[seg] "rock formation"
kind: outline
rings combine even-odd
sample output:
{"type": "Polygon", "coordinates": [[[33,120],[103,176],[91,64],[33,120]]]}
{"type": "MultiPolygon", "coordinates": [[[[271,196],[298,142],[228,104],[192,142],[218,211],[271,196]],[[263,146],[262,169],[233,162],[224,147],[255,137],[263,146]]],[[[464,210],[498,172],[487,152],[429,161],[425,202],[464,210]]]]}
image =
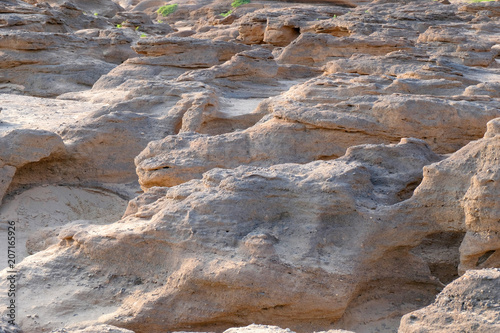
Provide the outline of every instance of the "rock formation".
{"type": "MultiPolygon", "coordinates": [[[[32,332],[277,332],[418,332],[497,331],[499,311],[494,289],[500,265],[500,42],[500,2],[465,3],[460,0],[288,1],[253,0],[240,6],[224,0],[191,0],[178,3],[175,11],[165,17],[157,10],[167,2],[154,0],[5,0],[0,5],[0,244],[6,248],[8,224],[16,224],[17,326],[9,325],[4,306],[0,330],[32,332]]],[[[10,286],[8,269],[0,272],[2,289],[10,286]]],[[[6,293],[1,292],[0,305],[11,301],[6,293]]]]}
{"type": "Polygon", "coordinates": [[[473,270],[469,271],[463,276],[447,286],[437,297],[435,302],[431,305],[421,310],[409,314],[403,317],[402,323],[399,332],[403,333],[418,332],[450,332],[465,331],[488,332],[495,332],[500,329],[499,322],[499,293],[498,295],[500,273],[498,269],[486,269],[477,271],[473,270]]]}

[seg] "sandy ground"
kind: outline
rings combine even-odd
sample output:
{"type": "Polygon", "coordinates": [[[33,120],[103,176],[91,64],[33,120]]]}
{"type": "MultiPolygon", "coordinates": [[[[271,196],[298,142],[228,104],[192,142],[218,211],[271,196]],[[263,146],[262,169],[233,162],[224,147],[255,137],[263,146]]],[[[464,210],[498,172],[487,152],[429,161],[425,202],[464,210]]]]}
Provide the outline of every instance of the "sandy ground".
{"type": "MultiPolygon", "coordinates": [[[[126,208],[128,201],[106,190],[63,186],[40,186],[25,191],[15,196],[5,199],[3,204],[0,208],[0,248],[7,248],[7,239],[8,221],[15,221],[16,243],[16,262],[19,262],[28,255],[40,250],[58,241],[56,236],[58,228],[71,222],[85,224],[103,224],[115,222],[120,219],[126,208]]],[[[0,269],[6,268],[7,262],[3,259],[0,263],[0,269]]]]}
{"type": "Polygon", "coordinates": [[[19,128],[47,130],[54,132],[70,123],[77,122],[90,114],[103,108],[106,104],[88,103],[77,101],[50,99],[10,94],[0,94],[0,133],[19,128]]]}

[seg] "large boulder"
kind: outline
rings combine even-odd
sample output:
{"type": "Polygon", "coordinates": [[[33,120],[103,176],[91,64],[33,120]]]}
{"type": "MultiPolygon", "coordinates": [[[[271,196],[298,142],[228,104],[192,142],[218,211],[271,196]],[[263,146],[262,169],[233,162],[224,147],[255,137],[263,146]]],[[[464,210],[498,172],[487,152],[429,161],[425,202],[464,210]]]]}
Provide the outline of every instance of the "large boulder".
{"type": "Polygon", "coordinates": [[[405,315],[402,319],[398,333],[417,333],[437,332],[441,333],[464,332],[480,332],[491,333],[500,331],[500,313],[499,309],[500,295],[500,269],[484,269],[482,270],[470,270],[463,276],[447,286],[437,297],[434,303],[420,310],[405,315]]]}
{"type": "Polygon", "coordinates": [[[56,134],[48,131],[23,129],[18,129],[5,132],[0,134],[0,204],[12,181],[17,170],[30,163],[39,161],[47,157],[55,158],[64,156],[66,152],[66,148],[61,138],[56,134]]]}
{"type": "MultiPolygon", "coordinates": [[[[388,303],[379,303],[376,312],[371,312],[367,324],[377,327],[398,325],[398,315],[429,303],[440,285],[431,275],[424,261],[408,253],[408,238],[415,233],[396,238],[386,238],[384,232],[391,231],[406,220],[385,219],[383,211],[411,196],[411,188],[420,180],[422,167],[440,159],[422,140],[406,139],[396,145],[369,145],[350,148],[344,157],[335,161],[319,161],[303,165],[285,164],[269,168],[239,167],[233,170],[213,169],[202,178],[173,188],[156,188],[136,199],[121,222],[105,226],[71,226],[59,232],[60,243],[25,259],[18,267],[23,277],[18,281],[21,326],[29,331],[33,328],[53,329],[93,318],[92,323],[105,323],[139,332],[159,332],[167,330],[216,330],[258,322],[305,330],[332,328],[332,323],[342,319],[347,310],[356,312],[370,299],[387,298],[388,303]],[[38,290],[39,299],[56,299],[53,303],[29,301],[34,287],[38,290]],[[46,274],[60,278],[46,280],[46,274]],[[375,244],[369,239],[386,240],[375,244]],[[35,320],[25,316],[36,314],[35,320]]],[[[349,317],[343,323],[348,327],[349,317]]]]}

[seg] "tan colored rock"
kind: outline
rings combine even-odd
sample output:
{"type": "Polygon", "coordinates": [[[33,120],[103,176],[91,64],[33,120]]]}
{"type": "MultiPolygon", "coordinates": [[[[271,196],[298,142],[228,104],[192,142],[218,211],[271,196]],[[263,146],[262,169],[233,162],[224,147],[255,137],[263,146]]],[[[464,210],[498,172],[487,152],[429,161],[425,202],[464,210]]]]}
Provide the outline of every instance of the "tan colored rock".
{"type": "MultiPolygon", "coordinates": [[[[93,11],[87,13],[79,6],[70,1],[52,1],[52,6],[46,2],[33,0],[27,1],[13,0],[3,1],[0,5],[0,29],[5,30],[9,30],[56,33],[68,33],[76,30],[94,28],[103,29],[110,28],[109,19],[103,16],[95,15],[93,11]]],[[[87,3],[83,1],[79,1],[80,5],[87,3]]]]}
{"type": "Polygon", "coordinates": [[[0,137],[0,204],[7,191],[18,169],[30,163],[39,161],[45,158],[52,157],[60,157],[65,155],[66,149],[62,140],[59,136],[54,133],[46,131],[38,130],[19,129],[5,132],[0,137]]]}
{"type": "MultiPolygon", "coordinates": [[[[41,129],[61,138],[65,152],[32,151],[35,161],[23,160],[31,154],[19,154],[23,139],[9,152],[0,144],[0,155],[23,166],[15,167],[0,161],[0,194],[10,191],[0,211],[9,208],[17,214],[0,216],[0,221],[16,220],[20,230],[31,230],[20,238],[18,247],[34,253],[19,264],[19,319],[25,331],[85,332],[130,329],[137,332],[193,331],[221,332],[230,327],[259,323],[291,328],[298,332],[334,332],[337,327],[359,332],[395,332],[401,316],[430,304],[441,287],[469,269],[499,266],[498,207],[498,120],[490,121],[484,138],[485,123],[499,115],[498,29],[494,5],[445,4],[426,0],[378,1],[352,9],[308,3],[251,2],[224,20],[219,14],[229,9],[227,1],[184,0],[176,13],[164,19],[155,14],[159,1],[117,0],[126,9],[110,18],[83,12],[77,1],[50,5],[8,0],[0,3],[0,91],[57,98],[0,95],[2,109],[1,130],[41,129]],[[106,185],[102,182],[135,182],[133,158],[138,154],[137,171],[146,192],[130,202],[122,220],[111,225],[123,209],[124,199],[106,200],[111,191],[129,199],[139,193],[133,185],[106,185]],[[53,186],[35,187],[16,196],[20,188],[49,183],[98,186],[75,190],[53,186]],[[94,200],[84,200],[80,190],[87,191],[94,200]],[[137,42],[138,57],[129,46],[137,42]],[[23,196],[33,200],[20,203],[23,196]]],[[[229,329],[235,331],[288,331],[275,326],[254,326],[229,329]]],[[[447,317],[439,312],[431,319],[440,325],[447,317]]],[[[0,283],[7,284],[4,270],[0,283]]],[[[0,294],[0,304],[8,300],[0,294]]]]}
{"type": "Polygon", "coordinates": [[[236,54],[228,61],[221,65],[212,67],[210,69],[188,72],[178,77],[177,81],[192,81],[209,82],[219,78],[225,78],[233,81],[237,80],[242,81],[246,80],[256,82],[274,79],[278,73],[278,67],[271,52],[265,49],[254,49],[236,54]]]}
{"type": "Polygon", "coordinates": [[[31,162],[38,161],[51,155],[65,155],[66,149],[62,140],[57,134],[46,131],[36,130],[25,130],[14,130],[3,134],[0,138],[0,146],[2,149],[0,152],[0,160],[5,164],[19,168],[31,162]]]}
{"type": "MultiPolygon", "coordinates": [[[[252,324],[248,326],[244,327],[231,328],[224,331],[224,333],[296,333],[288,329],[283,329],[277,326],[263,325],[252,324]]],[[[329,331],[315,332],[316,333],[351,333],[353,332],[342,330],[327,330],[329,331]]]]}
{"type": "Polygon", "coordinates": [[[495,98],[500,98],[500,83],[498,82],[493,82],[491,83],[481,83],[477,85],[473,86],[470,86],[465,90],[464,95],[470,96],[479,95],[484,95],[489,96],[495,98]]]}
{"type": "Polygon", "coordinates": [[[144,33],[152,35],[165,35],[173,32],[174,30],[168,23],[164,22],[155,24],[151,19],[149,15],[145,13],[141,12],[118,12],[112,19],[113,25],[121,25],[122,28],[127,29],[131,29],[142,35],[144,33]]]}
{"type": "Polygon", "coordinates": [[[45,185],[31,188],[18,194],[7,197],[0,208],[0,220],[3,224],[9,221],[15,221],[16,237],[16,257],[19,262],[29,255],[43,250],[59,242],[57,237],[62,226],[68,226],[72,222],[77,225],[102,224],[108,224],[115,221],[121,217],[127,205],[127,201],[110,191],[103,188],[88,188],[61,186],[49,186],[45,185]]]}
{"type": "MultiPolygon", "coordinates": [[[[446,234],[460,236],[459,258],[457,256],[458,267],[455,267],[456,273],[463,274],[466,270],[490,267],[498,267],[500,263],[495,251],[500,247],[495,225],[499,215],[497,200],[499,190],[496,181],[499,169],[499,137],[499,118],[488,122],[488,129],[484,138],[470,143],[443,161],[424,167],[424,177],[421,183],[415,191],[412,198],[402,203],[400,208],[409,223],[405,228],[413,229],[420,226],[420,232],[424,232],[426,236],[433,235],[437,236],[446,234]]],[[[440,241],[438,236],[434,241],[440,241]]],[[[398,217],[400,213],[394,212],[398,217]]]]}
{"type": "Polygon", "coordinates": [[[4,55],[0,63],[0,68],[3,68],[0,77],[0,89],[15,89],[19,93],[27,94],[44,97],[53,97],[69,91],[79,91],[88,89],[103,75],[107,73],[117,65],[112,62],[119,62],[131,56],[130,44],[131,40],[124,35],[119,33],[109,34],[108,38],[95,38],[91,40],[73,35],[30,32],[20,32],[0,31],[0,48],[4,55]],[[49,86],[40,82],[52,82],[49,86]]]}
{"type": "Polygon", "coordinates": [[[489,12],[492,17],[496,17],[500,16],[500,4],[497,3],[499,2],[492,1],[490,2],[472,3],[468,4],[464,4],[458,8],[461,11],[475,13],[479,12],[480,11],[489,11],[489,12]]]}
{"type": "Polygon", "coordinates": [[[150,57],[156,57],[160,56],[167,57],[171,64],[181,67],[188,67],[192,68],[201,67],[208,67],[219,64],[221,62],[229,60],[234,54],[249,49],[244,45],[219,41],[215,42],[207,40],[200,40],[188,37],[183,38],[177,37],[172,38],[152,39],[142,39],[137,42],[136,46],[133,47],[136,52],[150,57]],[[192,52],[192,48],[201,48],[204,52],[192,52]]]}
{"type": "MultiPolygon", "coordinates": [[[[92,14],[96,13],[100,15],[108,17],[112,17],[118,12],[124,10],[117,3],[111,0],[71,0],[69,1],[77,7],[77,8],[92,14]]],[[[26,2],[33,4],[45,2],[53,6],[56,5],[61,5],[68,1],[64,0],[42,0],[44,1],[36,0],[27,0],[26,2]]]]}
{"type": "Polygon", "coordinates": [[[289,329],[283,329],[279,327],[275,326],[265,325],[259,325],[254,324],[244,327],[232,328],[225,330],[224,333],[278,333],[290,333],[294,332],[289,329]]]}
{"type": "Polygon", "coordinates": [[[125,329],[110,325],[95,325],[84,327],[80,326],[69,328],[57,329],[50,332],[53,333],[134,333],[133,331],[125,329]]]}
{"type": "Polygon", "coordinates": [[[492,47],[496,44],[496,40],[484,40],[478,32],[467,26],[461,27],[452,27],[446,26],[432,26],[419,36],[417,42],[427,44],[436,44],[434,50],[439,56],[450,59],[468,66],[482,66],[486,67],[494,63],[496,58],[500,52],[492,47]]]}
{"type": "Polygon", "coordinates": [[[326,34],[316,34],[306,33],[299,36],[296,40],[286,47],[277,59],[278,63],[299,64],[314,66],[320,66],[333,59],[349,57],[355,53],[359,53],[375,55],[384,55],[394,51],[411,49],[413,45],[405,39],[399,38],[390,40],[361,37],[343,37],[339,38],[326,34]]]}
{"type": "Polygon", "coordinates": [[[264,22],[257,22],[254,21],[250,22],[245,22],[240,24],[238,30],[239,33],[238,38],[245,44],[249,44],[249,45],[262,43],[264,41],[265,27],[264,22]]]}
{"type": "Polygon", "coordinates": [[[321,8],[310,6],[299,6],[296,4],[290,7],[267,8],[253,11],[236,20],[233,25],[237,25],[239,34],[237,39],[246,44],[261,44],[263,43],[283,47],[289,44],[299,36],[302,30],[306,30],[312,23],[321,20],[330,19],[335,16],[344,14],[347,10],[343,8],[334,6],[326,6],[321,8]]]}
{"type": "Polygon", "coordinates": [[[289,44],[299,36],[299,29],[295,27],[282,25],[283,24],[279,23],[275,25],[268,25],[265,30],[263,41],[270,44],[277,46],[286,46],[289,44]]]}
{"type": "Polygon", "coordinates": [[[0,30],[19,30],[36,31],[40,32],[44,31],[59,32],[68,32],[68,27],[61,19],[61,15],[54,11],[52,11],[48,8],[42,8],[33,6],[21,0],[7,0],[0,2],[0,30]]]}
{"type": "Polygon", "coordinates": [[[0,162],[2,166],[0,169],[0,203],[7,191],[16,172],[16,168],[12,166],[6,165],[0,162]]]}
{"type": "Polygon", "coordinates": [[[200,178],[202,173],[215,167],[232,168],[244,164],[260,166],[291,162],[302,163],[320,159],[329,159],[341,156],[352,143],[395,143],[407,134],[426,140],[438,153],[449,153],[457,150],[471,140],[479,138],[484,134],[484,127],[489,120],[500,115],[498,101],[480,102],[470,102],[461,98],[455,101],[445,98],[406,94],[393,94],[394,91],[405,92],[410,83],[414,84],[416,93],[435,93],[441,85],[443,92],[450,88],[464,91],[465,86],[458,80],[454,86],[448,82],[430,80],[411,82],[402,80],[398,81],[388,77],[339,74],[319,77],[293,87],[288,92],[264,102],[260,107],[272,114],[255,125],[243,131],[212,136],[188,135],[177,137],[168,137],[158,142],[151,143],[136,159],[137,171],[141,185],[145,188],[153,186],[173,186],[194,178],[200,178]],[[427,117],[429,113],[435,114],[432,118],[427,117]]]}
{"type": "Polygon", "coordinates": [[[416,333],[437,332],[441,333],[466,331],[471,332],[496,332],[500,331],[498,304],[500,300],[500,295],[498,291],[500,286],[500,269],[495,269],[469,270],[465,275],[448,285],[437,297],[434,303],[420,310],[405,315],[402,319],[398,333],[416,333]]]}
{"type": "MultiPolygon", "coordinates": [[[[345,157],[334,161],[319,161],[304,165],[286,164],[266,168],[242,167],[232,170],[213,169],[202,178],[170,189],[156,201],[139,201],[119,223],[107,226],[71,227],[60,231],[60,244],[25,259],[19,266],[24,278],[19,281],[19,303],[32,295],[32,286],[37,286],[39,300],[58,299],[54,307],[45,302],[28,303],[20,309],[20,323],[27,331],[36,325],[24,314],[37,313],[37,326],[48,330],[58,328],[60,322],[70,325],[92,318],[92,323],[106,323],[136,331],[194,330],[218,330],[260,322],[305,331],[330,329],[353,305],[352,300],[362,293],[364,297],[389,299],[405,311],[418,308],[432,299],[438,284],[430,275],[424,262],[406,252],[407,236],[377,244],[365,242],[372,237],[385,238],[378,230],[392,230],[399,222],[383,219],[379,213],[408,196],[402,193],[421,177],[421,167],[438,159],[421,140],[407,139],[395,146],[370,145],[351,148],[345,157]],[[37,273],[42,267],[46,274],[62,277],[50,280],[50,288],[41,288],[44,276],[37,273]],[[384,245],[398,241],[396,247],[384,245]],[[55,309],[68,308],[64,314],[55,309]],[[408,293],[416,297],[408,300],[408,293]],[[92,300],[92,308],[86,305],[92,300]]],[[[368,319],[372,326],[395,325],[394,314],[397,307],[377,302],[377,312],[368,319]]]]}

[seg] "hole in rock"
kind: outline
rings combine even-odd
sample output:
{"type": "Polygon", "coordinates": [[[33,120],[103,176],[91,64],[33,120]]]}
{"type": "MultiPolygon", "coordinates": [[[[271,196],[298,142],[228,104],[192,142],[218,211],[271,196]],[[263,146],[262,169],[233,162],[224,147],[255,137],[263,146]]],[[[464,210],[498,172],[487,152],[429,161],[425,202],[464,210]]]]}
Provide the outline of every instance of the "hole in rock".
{"type": "Polygon", "coordinates": [[[417,255],[423,259],[428,265],[432,275],[438,278],[442,283],[447,284],[458,278],[458,267],[460,260],[459,248],[465,235],[463,232],[440,232],[429,235],[423,239],[419,245],[411,250],[411,253],[417,255]]]}
{"type": "Polygon", "coordinates": [[[407,184],[406,187],[401,190],[397,193],[397,198],[401,201],[407,200],[407,199],[411,198],[415,190],[420,184],[422,180],[422,178],[418,178],[420,179],[414,181],[407,184]]]}

